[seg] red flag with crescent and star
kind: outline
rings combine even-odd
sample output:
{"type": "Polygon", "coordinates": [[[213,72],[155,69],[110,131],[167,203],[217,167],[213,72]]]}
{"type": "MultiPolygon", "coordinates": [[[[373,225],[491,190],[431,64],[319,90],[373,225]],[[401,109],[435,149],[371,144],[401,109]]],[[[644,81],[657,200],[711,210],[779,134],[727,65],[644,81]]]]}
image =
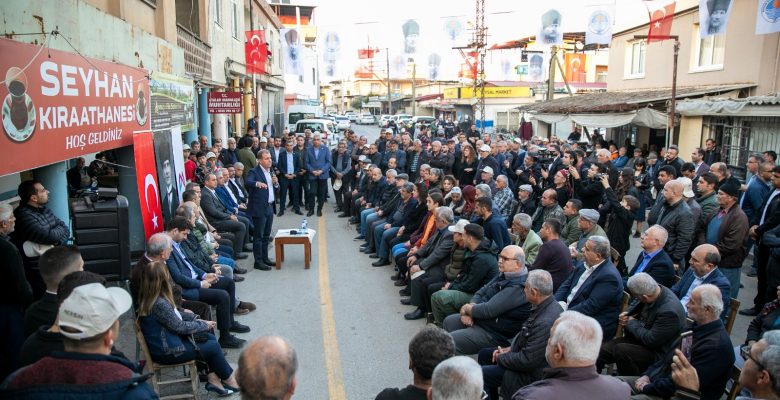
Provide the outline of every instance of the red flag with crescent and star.
{"type": "Polygon", "coordinates": [[[164,228],[164,220],[163,220],[159,194],[155,160],[154,145],[151,131],[133,135],[134,145],[134,151],[141,217],[143,222],[146,240],[154,233],[163,232],[164,228]]]}
{"type": "Polygon", "coordinates": [[[264,30],[245,31],[246,37],[245,48],[246,70],[247,74],[264,74],[266,71],[266,62],[268,58],[268,49],[265,37],[264,30]]]}
{"type": "Polygon", "coordinates": [[[669,39],[671,32],[672,24],[674,16],[676,2],[672,0],[645,0],[644,2],[647,8],[650,19],[650,24],[648,33],[647,42],[661,41],[669,39]]]}

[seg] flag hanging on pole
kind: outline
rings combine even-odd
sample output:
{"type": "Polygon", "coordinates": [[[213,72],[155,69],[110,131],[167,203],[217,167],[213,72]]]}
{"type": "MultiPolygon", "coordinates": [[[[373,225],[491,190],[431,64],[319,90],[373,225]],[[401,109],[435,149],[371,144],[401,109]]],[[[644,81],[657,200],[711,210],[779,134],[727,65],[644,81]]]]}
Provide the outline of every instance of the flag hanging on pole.
{"type": "Polygon", "coordinates": [[[145,236],[147,240],[152,234],[164,231],[164,223],[160,201],[156,167],[155,166],[155,157],[154,146],[151,132],[145,132],[133,135],[134,151],[141,217],[143,221],[145,236]]]}
{"type": "Polygon", "coordinates": [[[268,50],[264,32],[263,30],[245,31],[246,38],[245,47],[246,70],[247,74],[264,74],[266,70],[266,63],[268,56],[268,50]]]}
{"type": "Polygon", "coordinates": [[[776,32],[780,32],[780,0],[759,0],[756,21],[756,34],[767,34],[776,32]]]}
{"type": "Polygon", "coordinates": [[[674,16],[676,2],[673,0],[645,0],[644,2],[647,8],[650,19],[650,24],[647,41],[649,43],[656,41],[668,40],[671,33],[672,24],[674,16]]]}

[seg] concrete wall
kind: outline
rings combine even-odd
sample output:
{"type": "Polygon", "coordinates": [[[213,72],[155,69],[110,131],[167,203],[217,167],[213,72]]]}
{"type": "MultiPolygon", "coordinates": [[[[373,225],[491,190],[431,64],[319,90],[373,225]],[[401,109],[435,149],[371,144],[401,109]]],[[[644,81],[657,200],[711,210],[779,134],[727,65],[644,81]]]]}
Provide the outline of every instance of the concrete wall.
{"type": "MultiPolygon", "coordinates": [[[[677,15],[673,23],[671,34],[680,36],[680,47],[678,65],[678,86],[715,85],[722,85],[744,83],[754,83],[759,86],[750,94],[765,94],[777,90],[778,68],[776,61],[780,34],[755,35],[756,0],[734,1],[725,36],[725,56],[722,68],[711,70],[696,69],[696,46],[699,40],[697,25],[699,20],[698,8],[677,15]]],[[[638,89],[647,88],[670,87],[672,82],[673,48],[673,41],[655,42],[647,45],[644,77],[633,79],[626,79],[627,53],[630,53],[630,45],[635,35],[646,35],[648,29],[646,25],[623,33],[614,37],[610,49],[609,61],[610,69],[607,80],[609,90],[638,89]]],[[[684,9],[679,1],[677,10],[684,9]]]]}
{"type": "MultiPolygon", "coordinates": [[[[245,59],[244,52],[244,43],[245,39],[244,34],[245,29],[244,22],[244,0],[222,0],[221,3],[221,24],[215,22],[214,14],[217,3],[212,1],[209,5],[209,24],[211,28],[209,34],[209,42],[211,46],[212,64],[212,80],[221,83],[227,83],[228,76],[226,76],[225,66],[225,62],[227,58],[238,62],[244,64],[245,59]],[[233,37],[233,28],[232,13],[233,1],[238,5],[238,38],[233,37]]],[[[245,73],[245,66],[233,63],[230,69],[243,74],[245,73]]]]}
{"type": "Polygon", "coordinates": [[[680,157],[686,160],[690,160],[690,156],[694,149],[694,148],[702,146],[702,131],[703,117],[699,116],[693,117],[682,117],[680,122],[679,133],[676,143],[678,144],[680,157]]]}

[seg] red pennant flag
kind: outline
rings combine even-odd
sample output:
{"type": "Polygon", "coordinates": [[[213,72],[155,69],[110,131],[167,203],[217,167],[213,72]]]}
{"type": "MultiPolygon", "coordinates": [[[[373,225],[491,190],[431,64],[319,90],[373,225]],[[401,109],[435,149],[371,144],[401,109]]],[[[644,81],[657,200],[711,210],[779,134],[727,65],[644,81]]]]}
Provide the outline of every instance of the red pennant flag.
{"type": "Polygon", "coordinates": [[[136,172],[140,206],[146,239],[148,239],[152,234],[164,231],[164,222],[160,202],[153,141],[151,132],[144,132],[133,135],[135,161],[136,167],[136,172]]]}
{"type": "Polygon", "coordinates": [[[246,65],[246,70],[247,74],[264,74],[266,71],[266,63],[268,56],[268,49],[263,30],[257,30],[253,31],[246,31],[245,53],[246,65]]]}
{"type": "Polygon", "coordinates": [[[650,24],[647,41],[649,43],[656,41],[668,40],[671,33],[672,24],[674,16],[676,2],[673,0],[645,0],[645,4],[647,8],[650,19],[650,24]]]}

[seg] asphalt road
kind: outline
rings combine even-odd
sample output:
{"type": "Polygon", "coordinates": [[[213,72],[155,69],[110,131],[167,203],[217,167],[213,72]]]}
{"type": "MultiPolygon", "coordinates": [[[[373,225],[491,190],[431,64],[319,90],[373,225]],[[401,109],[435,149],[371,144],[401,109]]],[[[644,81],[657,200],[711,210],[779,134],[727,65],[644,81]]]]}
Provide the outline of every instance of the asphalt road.
{"type": "MultiPolygon", "coordinates": [[[[287,339],[297,351],[299,363],[295,398],[309,400],[373,399],[384,387],[403,387],[412,382],[412,375],[408,367],[408,341],[425,324],[424,320],[406,321],[402,316],[413,307],[400,305],[397,289],[390,280],[392,266],[376,268],[369,265],[373,260],[357,251],[358,242],[352,241],[357,231],[343,218],[338,218],[334,212],[335,203],[332,198],[324,208],[324,216],[308,218],[308,227],[317,231],[312,248],[312,264],[309,270],[304,269],[302,246],[286,246],[283,269],[266,272],[252,269],[252,257],[239,263],[249,269],[246,281],[236,284],[239,298],[256,303],[258,309],[248,315],[237,317],[238,321],[251,327],[253,332],[237,336],[249,340],[264,335],[279,335],[287,339]]],[[[133,360],[136,351],[131,315],[123,316],[122,334],[116,346],[133,360]]],[[[274,230],[300,227],[301,217],[288,212],[283,217],[274,219],[274,230]]],[[[739,315],[732,333],[732,343],[743,343],[749,319],[739,315]]],[[[755,291],[755,279],[743,276],[744,287],[739,295],[743,305],[750,303],[755,291]]],[[[379,131],[376,125],[352,125],[359,135],[365,134],[372,140],[376,139],[379,131]]],[[[632,238],[632,249],[627,256],[631,266],[639,253],[639,241],[632,238]]],[[[236,367],[240,350],[227,350],[228,361],[236,367]]],[[[176,376],[181,371],[171,371],[176,376]]]]}

